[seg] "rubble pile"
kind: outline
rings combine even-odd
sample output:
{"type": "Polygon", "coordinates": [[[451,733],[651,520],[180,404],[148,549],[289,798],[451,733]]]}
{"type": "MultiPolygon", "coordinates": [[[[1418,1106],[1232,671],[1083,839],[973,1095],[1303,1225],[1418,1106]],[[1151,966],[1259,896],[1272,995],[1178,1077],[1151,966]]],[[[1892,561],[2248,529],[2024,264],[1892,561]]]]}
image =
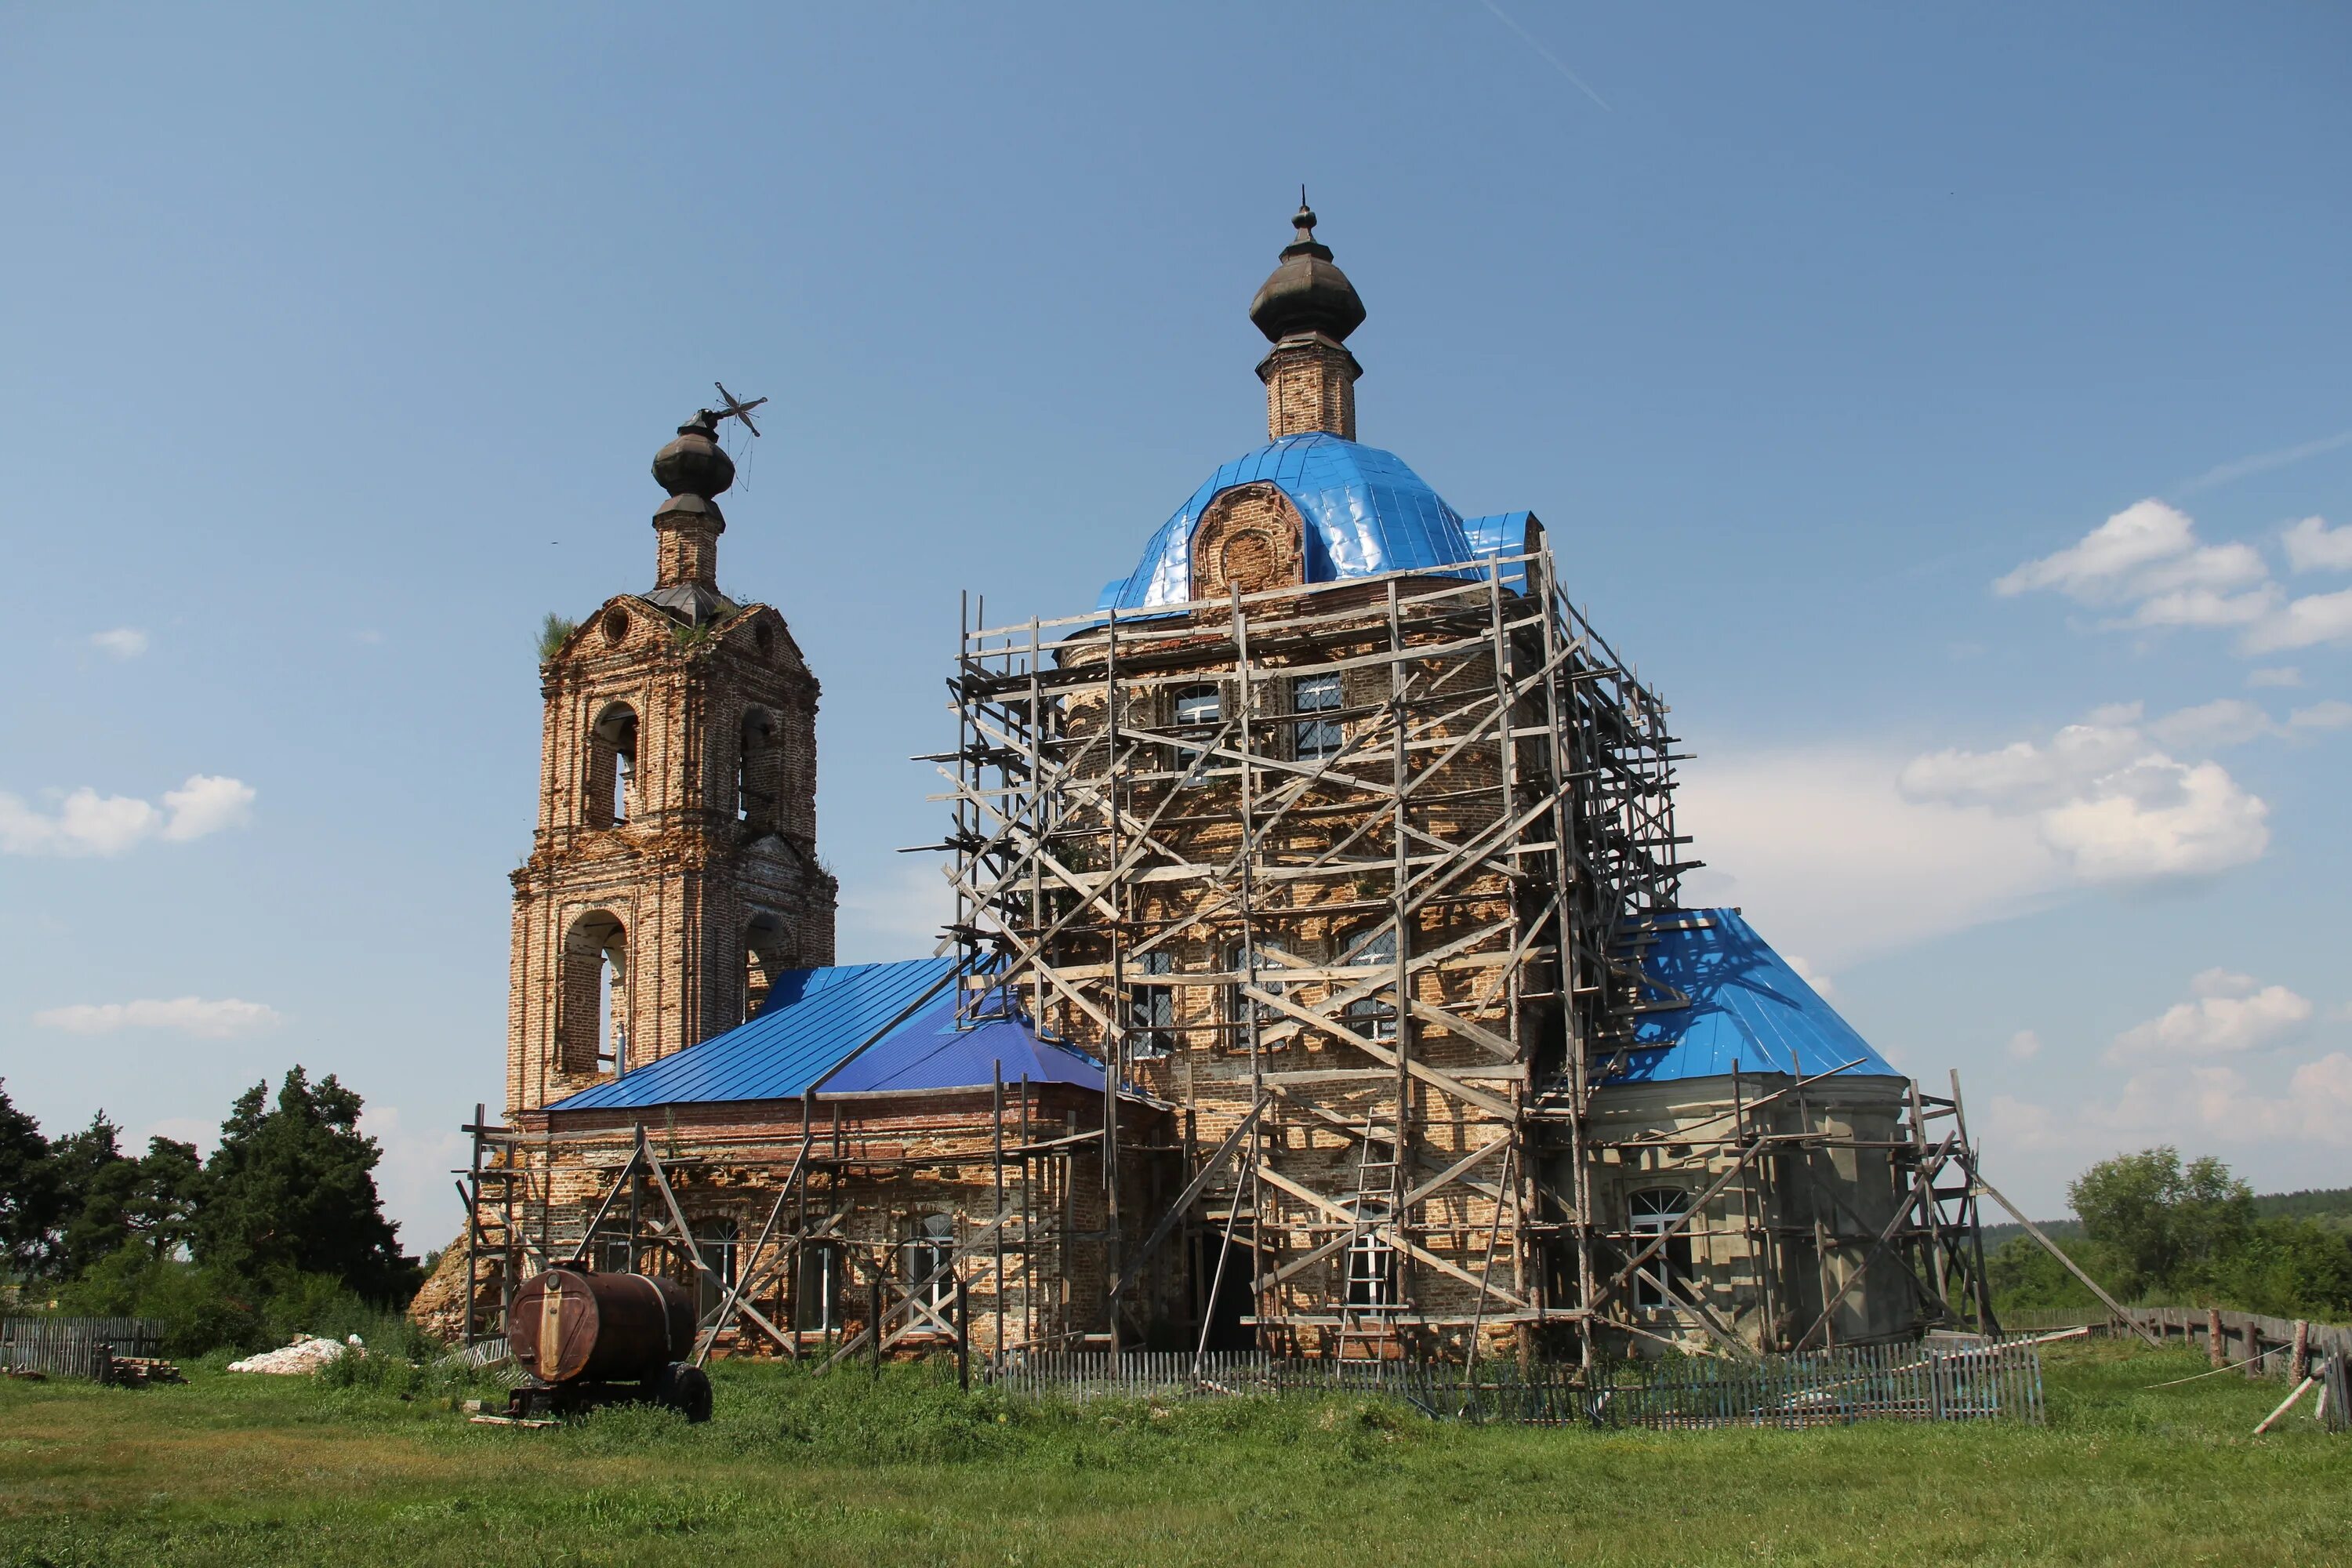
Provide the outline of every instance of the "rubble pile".
{"type": "Polygon", "coordinates": [[[347,1354],[365,1355],[362,1339],[354,1333],[345,1342],[298,1333],[285,1348],[258,1353],[229,1364],[228,1372],[280,1374],[310,1374],[347,1354]]]}

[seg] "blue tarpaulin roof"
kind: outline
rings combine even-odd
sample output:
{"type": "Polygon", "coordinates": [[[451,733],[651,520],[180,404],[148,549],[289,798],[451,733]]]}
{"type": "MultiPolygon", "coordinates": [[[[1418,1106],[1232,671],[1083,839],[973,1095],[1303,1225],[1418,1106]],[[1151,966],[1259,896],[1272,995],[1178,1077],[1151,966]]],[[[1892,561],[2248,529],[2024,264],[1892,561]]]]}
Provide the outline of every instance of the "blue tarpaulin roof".
{"type": "Polygon", "coordinates": [[[823,1094],[988,1087],[1000,1063],[1006,1081],[1057,1082],[1099,1090],[1104,1074],[1094,1058],[1040,1036],[1023,1020],[1007,1017],[960,1030],[955,1026],[954,959],[940,958],[791,971],[778,976],[759,1016],[732,1029],[553,1104],[552,1110],[635,1109],[674,1104],[798,1099],[814,1085],[823,1094]]]}
{"type": "Polygon", "coordinates": [[[1306,522],[1306,578],[1310,584],[1406,570],[1456,566],[1474,558],[1460,516],[1394,454],[1318,432],[1284,437],[1224,465],[1154,534],[1134,573],[1106,586],[1097,608],[1135,610],[1190,601],[1191,535],[1204,508],[1222,491],[1255,481],[1271,481],[1296,505],[1306,522]]]}
{"type": "Polygon", "coordinates": [[[1688,1005],[1643,1015],[1625,1072],[1608,1083],[1664,1081],[1727,1075],[1737,1067],[1744,1073],[1822,1074],[1839,1068],[1851,1076],[1901,1076],[1733,909],[1661,912],[1651,919],[1652,944],[1627,947],[1645,974],[1691,999],[1688,1005]]]}

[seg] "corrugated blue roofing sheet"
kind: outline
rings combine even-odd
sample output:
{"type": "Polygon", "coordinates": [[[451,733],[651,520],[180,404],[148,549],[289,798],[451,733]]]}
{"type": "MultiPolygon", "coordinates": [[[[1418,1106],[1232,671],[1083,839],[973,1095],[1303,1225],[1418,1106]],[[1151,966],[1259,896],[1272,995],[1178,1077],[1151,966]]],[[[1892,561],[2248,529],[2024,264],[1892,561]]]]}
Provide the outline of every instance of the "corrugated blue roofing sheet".
{"type": "Polygon", "coordinates": [[[1690,998],[1689,1005],[1643,1015],[1625,1071],[1609,1083],[1664,1081],[1727,1075],[1733,1070],[1813,1075],[1839,1068],[1852,1076],[1901,1076],[1732,909],[1663,912],[1651,919],[1654,942],[1638,952],[1644,973],[1690,998]]]}
{"type": "Polygon", "coordinates": [[[797,1099],[814,1085],[824,1094],[987,1087],[1001,1062],[1005,1080],[1074,1084],[1100,1090],[1101,1066],[1082,1053],[1040,1037],[1021,1019],[999,1019],[961,1031],[955,1027],[954,959],[940,958],[793,971],[779,975],[760,1015],[733,1029],[553,1104],[550,1110],[638,1109],[674,1104],[797,1099]]]}
{"type": "Polygon", "coordinates": [[[1395,455],[1321,432],[1286,437],[1221,467],[1155,534],[1133,574],[1107,585],[1097,608],[1132,610],[1184,603],[1192,597],[1190,577],[1191,534],[1202,511],[1217,494],[1238,485],[1270,480],[1296,505],[1307,524],[1307,581],[1323,583],[1395,571],[1457,566],[1474,557],[1459,515],[1395,455]]]}

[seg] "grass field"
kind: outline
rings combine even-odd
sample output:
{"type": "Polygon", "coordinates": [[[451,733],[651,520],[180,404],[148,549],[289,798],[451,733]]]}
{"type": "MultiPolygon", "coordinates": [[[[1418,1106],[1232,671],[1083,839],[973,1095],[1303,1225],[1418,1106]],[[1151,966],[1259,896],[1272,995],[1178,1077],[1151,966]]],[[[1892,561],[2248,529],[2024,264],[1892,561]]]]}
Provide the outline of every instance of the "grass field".
{"type": "Polygon", "coordinates": [[[465,1424],[447,1389],[406,1377],[342,1388],[195,1370],[187,1386],[122,1392],[63,1382],[0,1385],[0,1563],[10,1564],[406,1563],[2352,1563],[2352,1439],[2326,1437],[2301,1409],[2272,1436],[2248,1436],[2284,1389],[2228,1375],[2151,1392],[2143,1385],[2202,1369],[2201,1357],[2101,1343],[2050,1347],[2048,1425],[1639,1434],[1456,1426],[1364,1400],[1034,1407],[959,1393],[928,1368],[813,1379],[772,1368],[720,1367],[718,1418],[693,1429],[657,1411],[612,1410],[560,1431],[500,1430],[465,1424]]]}

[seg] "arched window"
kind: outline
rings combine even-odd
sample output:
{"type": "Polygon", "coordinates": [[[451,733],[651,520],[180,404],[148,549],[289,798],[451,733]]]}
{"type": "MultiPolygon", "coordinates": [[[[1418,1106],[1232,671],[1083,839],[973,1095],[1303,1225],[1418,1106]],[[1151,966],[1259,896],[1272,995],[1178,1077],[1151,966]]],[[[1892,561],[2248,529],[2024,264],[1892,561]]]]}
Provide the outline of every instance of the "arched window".
{"type": "Polygon", "coordinates": [[[1292,680],[1292,710],[1298,716],[1293,725],[1294,758],[1298,761],[1316,761],[1337,754],[1345,745],[1344,727],[1335,716],[1343,704],[1342,681],[1339,673],[1329,672],[1299,677],[1292,680]]]}
{"type": "MultiPolygon", "coordinates": [[[[1397,1012],[1393,1002],[1394,989],[1392,982],[1382,985],[1379,991],[1349,1003],[1343,1010],[1343,1018],[1353,1033],[1379,1042],[1394,1042],[1398,1032],[1397,1012]]],[[[1397,952],[1395,929],[1392,924],[1350,944],[1342,961],[1347,966],[1393,973],[1397,952]]]]}
{"type": "Polygon", "coordinates": [[[785,933],[780,918],[772,912],[761,911],[751,920],[744,937],[745,973],[740,1016],[746,1021],[757,1016],[765,1005],[776,981],[787,966],[785,952],[785,933]]]}
{"type": "Polygon", "coordinates": [[[561,956],[562,977],[556,1023],[558,1069],[568,1075],[593,1075],[608,1068],[616,1074],[630,1070],[627,1037],[629,1016],[625,931],[619,919],[601,910],[580,915],[566,934],[561,956]]]}
{"type": "MultiPolygon", "coordinates": [[[[1655,1310],[1674,1306],[1673,1286],[1690,1276],[1692,1262],[1691,1242],[1687,1233],[1677,1233],[1668,1239],[1659,1252],[1644,1263],[1633,1280],[1633,1300],[1636,1307],[1655,1310]]],[[[1632,1236],[1632,1250],[1637,1252],[1656,1237],[1671,1229],[1685,1212],[1688,1195],[1677,1189],[1660,1188],[1637,1191],[1628,1196],[1628,1229],[1632,1236]]]]}
{"type": "Polygon", "coordinates": [[[736,806],[738,818],[760,833],[778,832],[782,820],[782,771],[779,728],[773,716],[757,708],[746,711],[740,728],[737,773],[736,806]]]}
{"type": "MultiPolygon", "coordinates": [[[[1128,987],[1128,1042],[1129,1059],[1155,1059],[1168,1057],[1174,1047],[1174,987],[1164,984],[1130,984],[1128,987]]],[[[1163,948],[1144,952],[1132,960],[1129,966],[1138,976],[1164,976],[1174,973],[1174,955],[1163,948]]]]}
{"type": "Polygon", "coordinates": [[[912,1295],[951,1322],[956,1280],[954,1269],[948,1268],[954,1252],[954,1217],[951,1214],[937,1213],[919,1216],[904,1250],[904,1282],[912,1295]]]}
{"type": "Polygon", "coordinates": [[[638,720],[627,703],[614,702],[604,708],[591,729],[583,798],[584,823],[593,828],[609,828],[628,821],[631,815],[638,745],[638,720]]]}

